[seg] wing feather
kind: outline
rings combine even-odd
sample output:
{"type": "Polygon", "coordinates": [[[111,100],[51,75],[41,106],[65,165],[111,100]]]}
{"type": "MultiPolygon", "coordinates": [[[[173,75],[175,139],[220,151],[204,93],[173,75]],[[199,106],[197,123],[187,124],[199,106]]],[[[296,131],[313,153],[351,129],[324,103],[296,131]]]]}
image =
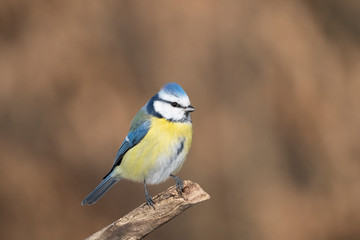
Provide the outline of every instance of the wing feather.
{"type": "Polygon", "coordinates": [[[119,149],[114,160],[114,163],[110,171],[104,178],[106,178],[112,171],[116,166],[120,165],[122,159],[126,152],[138,144],[145,136],[148,132],[151,122],[150,117],[147,113],[145,107],[143,107],[136,115],[134,118],[131,123],[130,130],[128,134],[119,149]]]}

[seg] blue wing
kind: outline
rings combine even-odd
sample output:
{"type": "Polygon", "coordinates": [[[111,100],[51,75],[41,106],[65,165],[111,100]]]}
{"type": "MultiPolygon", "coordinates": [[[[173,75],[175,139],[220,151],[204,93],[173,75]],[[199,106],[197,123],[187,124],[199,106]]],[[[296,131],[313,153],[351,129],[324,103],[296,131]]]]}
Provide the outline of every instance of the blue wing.
{"type": "Polygon", "coordinates": [[[118,166],[121,162],[122,158],[126,152],[140,142],[147,133],[150,126],[150,121],[146,121],[135,130],[134,131],[130,131],[122,144],[119,149],[116,156],[114,161],[114,165],[118,166]]]}
{"type": "Polygon", "coordinates": [[[115,158],[114,163],[110,171],[104,178],[106,178],[112,171],[116,166],[120,165],[121,161],[122,161],[123,157],[128,150],[132,148],[140,142],[145,136],[147,134],[151,124],[150,116],[147,113],[145,107],[143,107],[136,115],[134,118],[131,123],[130,130],[128,134],[119,149],[117,153],[115,158]]]}

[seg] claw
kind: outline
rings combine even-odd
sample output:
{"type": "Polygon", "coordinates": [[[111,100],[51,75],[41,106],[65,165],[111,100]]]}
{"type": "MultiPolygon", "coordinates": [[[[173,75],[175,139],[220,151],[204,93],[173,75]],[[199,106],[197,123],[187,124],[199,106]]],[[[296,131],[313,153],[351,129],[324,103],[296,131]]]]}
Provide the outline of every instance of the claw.
{"type": "Polygon", "coordinates": [[[146,203],[149,207],[151,207],[155,209],[154,204],[154,202],[150,195],[146,195],[145,193],[146,203]]]}
{"type": "Polygon", "coordinates": [[[146,204],[150,207],[152,207],[155,211],[154,202],[152,198],[149,194],[147,190],[146,182],[144,179],[145,194],[146,204]]]}
{"type": "Polygon", "coordinates": [[[183,184],[183,182],[180,177],[178,177],[172,174],[169,175],[175,179],[176,187],[176,189],[179,195],[182,196],[183,184]]]}

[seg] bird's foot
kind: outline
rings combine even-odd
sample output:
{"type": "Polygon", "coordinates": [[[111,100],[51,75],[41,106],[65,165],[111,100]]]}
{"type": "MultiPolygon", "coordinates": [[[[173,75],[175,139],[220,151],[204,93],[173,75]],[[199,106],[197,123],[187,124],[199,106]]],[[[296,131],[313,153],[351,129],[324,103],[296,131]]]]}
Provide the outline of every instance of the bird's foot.
{"type": "Polygon", "coordinates": [[[150,207],[152,207],[155,211],[154,202],[151,196],[147,194],[148,195],[145,195],[146,200],[146,204],[150,207]]]}
{"type": "Polygon", "coordinates": [[[169,175],[175,179],[176,187],[176,189],[179,195],[182,196],[183,186],[183,182],[181,178],[176,176],[172,174],[169,175]]]}
{"type": "Polygon", "coordinates": [[[144,179],[145,194],[146,204],[150,207],[152,207],[155,211],[154,202],[152,198],[149,194],[147,190],[146,182],[144,179]]]}

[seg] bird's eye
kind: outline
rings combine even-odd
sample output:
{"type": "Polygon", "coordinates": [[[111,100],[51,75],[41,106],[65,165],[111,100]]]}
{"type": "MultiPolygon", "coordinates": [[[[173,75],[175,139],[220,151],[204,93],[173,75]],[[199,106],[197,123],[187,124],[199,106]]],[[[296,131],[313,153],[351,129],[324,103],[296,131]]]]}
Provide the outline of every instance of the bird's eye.
{"type": "Polygon", "coordinates": [[[170,104],[174,107],[179,107],[179,104],[177,102],[173,102],[170,104]]]}

